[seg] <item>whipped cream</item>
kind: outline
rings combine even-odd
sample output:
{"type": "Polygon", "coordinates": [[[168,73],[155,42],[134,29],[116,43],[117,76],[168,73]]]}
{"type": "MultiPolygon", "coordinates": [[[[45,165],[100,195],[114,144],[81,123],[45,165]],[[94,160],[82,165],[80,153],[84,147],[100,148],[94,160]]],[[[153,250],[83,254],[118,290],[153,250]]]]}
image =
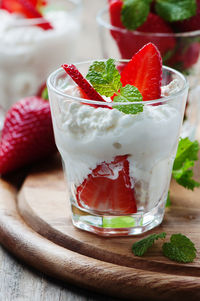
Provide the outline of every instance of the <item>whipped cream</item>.
{"type": "Polygon", "coordinates": [[[71,15],[65,11],[49,11],[45,13],[44,17],[52,24],[53,28],[52,30],[44,30],[40,27],[26,24],[26,22],[30,22],[30,20],[22,19],[18,14],[11,14],[4,10],[0,10],[0,96],[0,105],[6,110],[16,101],[26,96],[35,95],[41,86],[46,80],[47,76],[55,69],[59,67],[65,60],[70,61],[74,46],[73,48],[79,29],[79,25],[76,19],[71,15]]]}
{"type": "MultiPolygon", "coordinates": [[[[128,155],[130,176],[136,193],[137,205],[142,206],[149,210],[155,206],[167,192],[171,175],[171,171],[176,151],[182,117],[178,110],[172,105],[168,104],[164,104],[159,106],[145,105],[143,111],[137,115],[125,114],[116,109],[96,108],[76,102],[67,102],[60,98],[58,106],[52,103],[54,128],[57,145],[66,166],[68,181],[76,185],[80,185],[96,166],[102,162],[110,162],[118,155],[128,155]]],[[[173,90],[171,84],[168,93],[173,90]]]]}
{"type": "Polygon", "coordinates": [[[171,81],[168,85],[164,86],[161,87],[161,94],[164,98],[164,96],[169,96],[169,95],[177,93],[179,90],[180,92],[180,88],[178,82],[178,80],[177,79],[173,79],[175,80],[171,81]]]}

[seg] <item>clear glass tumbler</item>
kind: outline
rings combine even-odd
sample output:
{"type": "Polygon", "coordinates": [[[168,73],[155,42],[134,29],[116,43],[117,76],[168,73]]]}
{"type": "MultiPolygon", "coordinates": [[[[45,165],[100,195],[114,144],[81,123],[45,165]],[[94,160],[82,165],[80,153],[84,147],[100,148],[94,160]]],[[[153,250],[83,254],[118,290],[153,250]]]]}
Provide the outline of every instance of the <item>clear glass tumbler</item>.
{"type": "Polygon", "coordinates": [[[164,64],[181,72],[186,76],[189,83],[190,90],[186,109],[184,126],[183,124],[182,136],[190,136],[191,139],[195,138],[197,125],[200,121],[200,103],[199,99],[200,91],[200,30],[191,32],[166,34],[158,33],[146,33],[124,29],[110,25],[110,19],[108,7],[104,7],[98,14],[97,17],[102,53],[103,57],[106,58],[113,57],[119,59],[129,59],[142,47],[149,42],[154,43],[160,51],[164,64]]]}
{"type": "Polygon", "coordinates": [[[13,103],[26,96],[36,95],[42,86],[46,81],[48,75],[65,61],[73,60],[74,49],[78,39],[77,37],[80,28],[79,19],[81,4],[81,0],[61,0],[53,1],[49,0],[47,5],[44,9],[43,14],[44,18],[32,19],[27,19],[22,17],[18,14],[13,13],[11,14],[5,10],[0,9],[0,95],[0,104],[6,112],[13,103]],[[44,25],[44,19],[48,21],[52,25],[53,29],[45,30],[41,27],[44,25]]]}
{"type": "MultiPolygon", "coordinates": [[[[187,97],[188,85],[184,76],[177,71],[163,66],[163,73],[162,86],[167,85],[176,78],[177,88],[173,94],[153,101],[135,102],[131,103],[99,102],[81,98],[78,87],[61,68],[50,75],[47,82],[56,143],[62,157],[71,206],[73,224],[78,228],[104,236],[119,236],[140,234],[155,227],[162,222],[167,198],[173,163],[176,153],[187,97]],[[123,109],[129,106],[141,106],[142,112],[135,115],[122,113],[123,109]]],[[[75,64],[82,74],[86,75],[91,62],[85,62],[75,64]]],[[[128,61],[118,61],[116,65],[121,66],[128,61]]]]}

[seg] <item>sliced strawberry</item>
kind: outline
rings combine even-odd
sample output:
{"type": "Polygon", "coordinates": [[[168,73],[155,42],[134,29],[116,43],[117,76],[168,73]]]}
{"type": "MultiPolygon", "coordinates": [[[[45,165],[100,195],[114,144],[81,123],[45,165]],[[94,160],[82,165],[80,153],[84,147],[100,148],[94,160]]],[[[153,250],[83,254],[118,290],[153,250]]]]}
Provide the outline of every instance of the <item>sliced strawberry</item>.
{"type": "Polygon", "coordinates": [[[40,0],[39,1],[33,0],[2,0],[1,7],[9,11],[10,13],[14,13],[13,12],[22,14],[28,18],[39,18],[40,20],[40,24],[38,24],[38,26],[45,30],[53,29],[52,25],[47,21],[43,18],[42,14],[37,10],[38,7],[41,2],[40,0]]]}
{"type": "Polygon", "coordinates": [[[80,207],[92,209],[92,210],[115,214],[129,214],[137,212],[136,200],[134,190],[132,187],[130,178],[129,173],[129,163],[126,156],[117,156],[112,162],[108,163],[104,162],[96,167],[77,189],[76,195],[78,203],[80,207]]]}
{"type": "Polygon", "coordinates": [[[128,84],[133,85],[138,88],[143,97],[144,101],[157,99],[161,97],[161,92],[162,70],[162,60],[159,52],[156,46],[150,43],[143,47],[140,51],[136,53],[125,67],[121,73],[121,81],[123,86],[128,84]]]}
{"type": "Polygon", "coordinates": [[[78,88],[80,95],[81,98],[88,99],[88,97],[86,93],[79,87],[78,88]]]}
{"type": "Polygon", "coordinates": [[[25,165],[36,161],[41,158],[45,158],[49,155],[53,154],[56,150],[54,139],[52,123],[49,103],[41,98],[35,97],[27,97],[14,104],[7,113],[5,120],[0,143],[0,174],[4,174],[17,169],[25,165]]]}
{"type": "Polygon", "coordinates": [[[175,48],[175,38],[172,36],[167,36],[163,37],[152,35],[146,35],[146,33],[154,33],[173,34],[171,27],[160,17],[153,13],[149,13],[148,17],[144,24],[139,27],[136,31],[130,31],[125,28],[122,23],[121,18],[121,10],[124,3],[120,0],[111,0],[109,3],[110,23],[117,28],[115,30],[111,30],[111,34],[115,40],[117,44],[122,57],[128,59],[132,57],[137,51],[146,44],[150,42],[154,43],[158,48],[162,56],[166,55],[166,53],[175,48]],[[138,34],[139,31],[141,34],[138,34]],[[144,36],[142,33],[145,33],[144,36]]]}
{"type": "Polygon", "coordinates": [[[87,99],[99,101],[105,101],[101,96],[90,84],[83,76],[79,71],[74,65],[68,65],[64,64],[66,65],[62,65],[63,68],[66,72],[73,80],[83,91],[87,96],[87,99]]]}

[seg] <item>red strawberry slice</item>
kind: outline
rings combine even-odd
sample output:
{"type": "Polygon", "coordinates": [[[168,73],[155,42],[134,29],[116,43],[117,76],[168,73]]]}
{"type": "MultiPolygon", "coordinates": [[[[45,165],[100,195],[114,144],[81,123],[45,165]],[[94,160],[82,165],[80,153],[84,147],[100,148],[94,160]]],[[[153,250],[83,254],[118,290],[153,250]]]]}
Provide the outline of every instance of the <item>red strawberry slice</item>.
{"type": "Polygon", "coordinates": [[[69,65],[66,64],[62,65],[63,68],[66,72],[73,80],[82,90],[87,96],[88,99],[92,100],[101,101],[105,102],[105,101],[101,96],[90,84],[83,76],[79,71],[74,65],[69,65]]]}
{"type": "Polygon", "coordinates": [[[131,182],[129,174],[129,163],[127,159],[128,156],[117,156],[112,162],[108,163],[104,162],[97,166],[91,173],[83,182],[77,189],[76,195],[79,206],[84,208],[88,208],[92,210],[115,214],[127,214],[136,213],[137,209],[135,195],[134,190],[131,186],[131,182]]]}
{"type": "Polygon", "coordinates": [[[133,85],[138,88],[143,97],[143,101],[159,99],[161,96],[161,92],[162,70],[162,60],[159,52],[157,48],[154,44],[150,43],[143,47],[140,51],[136,53],[125,67],[121,73],[121,81],[123,86],[128,84],[133,85]]]}
{"type": "Polygon", "coordinates": [[[81,98],[88,99],[88,97],[84,91],[79,87],[78,88],[80,95],[81,98]]]}
{"type": "Polygon", "coordinates": [[[39,18],[40,20],[40,24],[36,25],[38,26],[45,30],[53,29],[52,25],[47,21],[43,18],[42,14],[38,11],[36,7],[38,7],[41,2],[40,0],[39,1],[35,0],[2,0],[1,5],[2,8],[7,10],[11,13],[13,13],[13,12],[22,14],[28,18],[39,18]]]}
{"type": "Polygon", "coordinates": [[[4,174],[10,172],[35,161],[41,158],[45,158],[56,151],[51,118],[49,102],[37,97],[27,97],[14,104],[7,113],[2,133],[0,144],[0,174],[4,174]]]}
{"type": "Polygon", "coordinates": [[[170,50],[174,49],[175,45],[175,37],[171,36],[160,37],[160,36],[142,34],[143,33],[154,33],[173,34],[173,32],[169,25],[160,17],[153,13],[149,13],[148,17],[145,23],[139,27],[136,31],[130,31],[125,28],[122,23],[121,18],[121,12],[123,4],[122,0],[110,0],[109,5],[110,21],[113,26],[118,27],[114,30],[111,30],[111,34],[115,40],[117,44],[122,57],[128,59],[132,57],[137,51],[146,44],[150,42],[154,43],[158,48],[163,56],[170,50]],[[141,34],[138,34],[139,31],[141,34]]]}

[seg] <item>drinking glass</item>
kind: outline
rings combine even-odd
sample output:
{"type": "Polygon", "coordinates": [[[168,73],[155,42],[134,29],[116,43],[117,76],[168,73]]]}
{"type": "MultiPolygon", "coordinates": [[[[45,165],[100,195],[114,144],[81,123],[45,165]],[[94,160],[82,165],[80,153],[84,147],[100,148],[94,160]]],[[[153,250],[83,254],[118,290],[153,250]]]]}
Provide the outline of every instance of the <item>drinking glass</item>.
{"type": "Polygon", "coordinates": [[[187,136],[194,140],[196,134],[196,130],[200,120],[200,102],[199,98],[200,92],[200,30],[190,32],[178,33],[146,33],[119,28],[111,25],[110,20],[109,12],[107,7],[105,7],[97,14],[97,20],[101,45],[102,53],[103,57],[106,58],[113,57],[119,59],[129,59],[141,48],[146,44],[150,42],[154,43],[160,51],[163,60],[163,64],[175,69],[182,73],[186,76],[189,83],[189,93],[183,126],[181,134],[183,138],[187,136]]]}
{"type": "Polygon", "coordinates": [[[81,5],[81,0],[60,0],[56,1],[48,1],[47,5],[44,9],[44,18],[32,19],[21,18],[16,14],[11,14],[1,8],[0,13],[0,100],[0,104],[6,112],[12,104],[24,97],[38,94],[40,89],[46,81],[49,74],[63,63],[63,61],[72,59],[80,27],[79,20],[81,5]],[[40,26],[44,26],[44,19],[50,22],[54,29],[45,30],[40,26]]]}
{"type": "MultiPolygon", "coordinates": [[[[188,89],[188,85],[184,76],[177,71],[167,67],[163,67],[162,86],[168,85],[171,81],[176,80],[177,86],[176,92],[168,96],[156,100],[130,103],[102,102],[82,98],[78,87],[62,69],[58,69],[50,75],[47,81],[56,144],[63,160],[63,165],[69,196],[69,201],[71,205],[72,221],[77,228],[105,236],[119,236],[140,234],[157,226],[162,222],[170,183],[172,168],[177,149],[181,127],[183,119],[188,89]],[[127,109],[140,108],[139,114],[126,114],[127,109]]],[[[82,74],[86,75],[91,62],[84,62],[75,64],[82,74]]],[[[120,60],[116,62],[118,68],[126,64],[127,60],[120,60]]]]}

